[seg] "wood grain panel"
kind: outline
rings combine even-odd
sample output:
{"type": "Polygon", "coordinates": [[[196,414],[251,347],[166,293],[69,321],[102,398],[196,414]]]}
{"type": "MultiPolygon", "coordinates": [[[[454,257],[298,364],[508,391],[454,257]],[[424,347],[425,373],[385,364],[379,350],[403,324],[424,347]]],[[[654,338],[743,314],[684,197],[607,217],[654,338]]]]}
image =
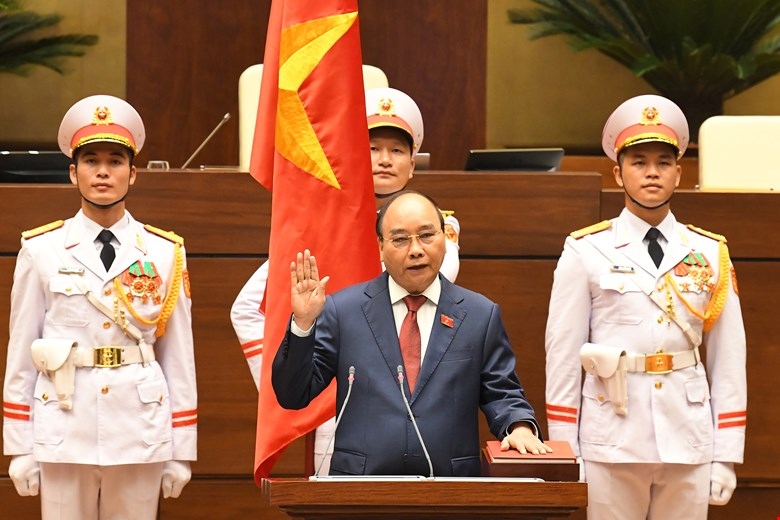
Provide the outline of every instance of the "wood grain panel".
{"type": "MultiPolygon", "coordinates": [[[[780,220],[780,194],[771,192],[759,193],[702,192],[689,190],[681,190],[676,192],[670,204],[678,221],[687,224],[693,224],[701,228],[723,235],[727,238],[731,257],[739,259],[780,259],[780,228],[777,224],[780,220]]],[[[624,206],[624,195],[621,190],[602,190],[601,201],[601,219],[613,218],[618,215],[624,206]]]]}
{"type": "MultiPolygon", "coordinates": [[[[150,159],[166,159],[176,168],[184,162],[228,111],[234,116],[200,153],[192,164],[233,165],[238,164],[238,78],[249,65],[263,62],[270,0],[228,0],[224,2],[201,0],[181,0],[175,4],[127,2],[127,97],[143,117],[147,132],[147,143],[139,158],[144,165],[150,159]]],[[[469,148],[484,148],[486,119],[487,0],[386,0],[382,2],[363,1],[359,4],[363,61],[386,70],[391,85],[409,93],[420,105],[426,128],[423,150],[432,153],[432,164],[437,168],[462,168],[469,148]]]]}
{"type": "Polygon", "coordinates": [[[600,190],[600,177],[593,173],[510,173],[428,172],[415,175],[410,183],[409,188],[418,190],[433,197],[442,209],[453,209],[461,224],[460,249],[461,256],[559,256],[567,233],[595,222],[599,213],[597,201],[600,190]]]}
{"type": "Polygon", "coordinates": [[[363,60],[384,70],[391,86],[409,94],[420,107],[425,126],[425,134],[421,151],[431,152],[431,164],[434,169],[460,169],[464,166],[468,150],[486,147],[487,0],[386,0],[381,2],[363,1],[359,3],[363,60]]]}
{"type": "MultiPolygon", "coordinates": [[[[564,155],[559,170],[564,171],[599,172],[602,176],[602,187],[605,189],[613,189],[617,188],[613,173],[614,162],[604,155],[564,155]]],[[[682,168],[682,174],[679,187],[681,189],[693,189],[699,184],[699,169],[697,156],[689,157],[686,156],[679,161],[682,168]]]]}
{"type": "Polygon", "coordinates": [[[192,164],[196,167],[201,164],[238,165],[238,78],[249,65],[262,62],[271,0],[229,0],[222,2],[211,2],[207,0],[180,0],[174,3],[127,2],[127,99],[141,114],[146,127],[147,141],[139,157],[142,165],[151,159],[165,159],[174,167],[182,165],[228,111],[234,116],[218,131],[192,164]]]}

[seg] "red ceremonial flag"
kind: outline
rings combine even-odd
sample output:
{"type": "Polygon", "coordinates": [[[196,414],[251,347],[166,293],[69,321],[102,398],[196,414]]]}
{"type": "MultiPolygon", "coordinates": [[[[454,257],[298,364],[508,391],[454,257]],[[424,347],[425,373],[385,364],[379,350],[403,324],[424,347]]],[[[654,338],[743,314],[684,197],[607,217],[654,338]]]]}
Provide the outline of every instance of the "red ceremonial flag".
{"type": "Polygon", "coordinates": [[[279,406],[271,385],[272,361],[283,338],[290,318],[290,265],[298,251],[308,248],[316,258],[321,276],[330,275],[327,291],[331,293],[351,284],[373,278],[381,272],[374,222],[376,218],[363,83],[357,0],[274,0],[272,4],[265,53],[262,83],[250,170],[252,176],[272,192],[271,229],[269,251],[269,274],[266,292],[265,342],[260,382],[255,460],[255,478],[258,483],[269,474],[285,447],[335,415],[335,382],[303,411],[288,411],[279,406]]]}

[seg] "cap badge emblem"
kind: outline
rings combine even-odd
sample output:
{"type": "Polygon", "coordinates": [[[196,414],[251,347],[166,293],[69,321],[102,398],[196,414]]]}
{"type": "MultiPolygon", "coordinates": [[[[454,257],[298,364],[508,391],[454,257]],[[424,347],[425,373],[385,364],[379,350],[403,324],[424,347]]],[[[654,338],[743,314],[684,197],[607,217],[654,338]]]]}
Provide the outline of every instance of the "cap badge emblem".
{"type": "Polygon", "coordinates": [[[97,125],[108,125],[113,123],[111,113],[108,107],[104,106],[97,106],[93,114],[92,124],[97,125]]]}
{"type": "Polygon", "coordinates": [[[384,97],[386,98],[381,98],[378,102],[378,111],[379,115],[390,116],[395,116],[395,109],[394,104],[391,98],[384,97]]]}
{"type": "Polygon", "coordinates": [[[643,109],[640,122],[643,125],[657,125],[661,124],[660,116],[658,110],[654,107],[647,107],[643,109]]]}

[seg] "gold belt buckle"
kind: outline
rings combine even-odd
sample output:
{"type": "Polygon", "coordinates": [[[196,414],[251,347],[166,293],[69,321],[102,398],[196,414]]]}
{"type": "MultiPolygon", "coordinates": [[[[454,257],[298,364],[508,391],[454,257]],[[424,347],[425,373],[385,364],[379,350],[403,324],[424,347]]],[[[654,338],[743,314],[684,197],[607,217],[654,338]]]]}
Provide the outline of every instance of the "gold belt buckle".
{"type": "Polygon", "coordinates": [[[122,347],[112,346],[106,346],[102,347],[96,347],[93,349],[94,353],[94,366],[100,368],[114,368],[122,365],[122,347]]]}
{"type": "Polygon", "coordinates": [[[667,374],[673,372],[673,355],[669,353],[664,353],[660,350],[655,354],[645,356],[645,372],[649,374],[667,374]]]}

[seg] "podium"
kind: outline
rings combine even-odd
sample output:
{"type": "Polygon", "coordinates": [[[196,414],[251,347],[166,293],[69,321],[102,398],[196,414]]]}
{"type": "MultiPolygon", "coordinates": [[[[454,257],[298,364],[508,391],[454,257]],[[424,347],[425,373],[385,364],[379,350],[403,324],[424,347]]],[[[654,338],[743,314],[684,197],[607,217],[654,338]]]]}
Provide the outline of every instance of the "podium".
{"type": "Polygon", "coordinates": [[[552,482],[485,478],[401,480],[397,481],[377,479],[338,481],[310,481],[306,479],[280,479],[263,479],[261,486],[262,494],[267,505],[279,508],[291,518],[314,520],[356,519],[365,520],[392,519],[418,520],[483,519],[532,519],[565,518],[577,510],[587,506],[587,484],[578,482],[552,482]]]}

